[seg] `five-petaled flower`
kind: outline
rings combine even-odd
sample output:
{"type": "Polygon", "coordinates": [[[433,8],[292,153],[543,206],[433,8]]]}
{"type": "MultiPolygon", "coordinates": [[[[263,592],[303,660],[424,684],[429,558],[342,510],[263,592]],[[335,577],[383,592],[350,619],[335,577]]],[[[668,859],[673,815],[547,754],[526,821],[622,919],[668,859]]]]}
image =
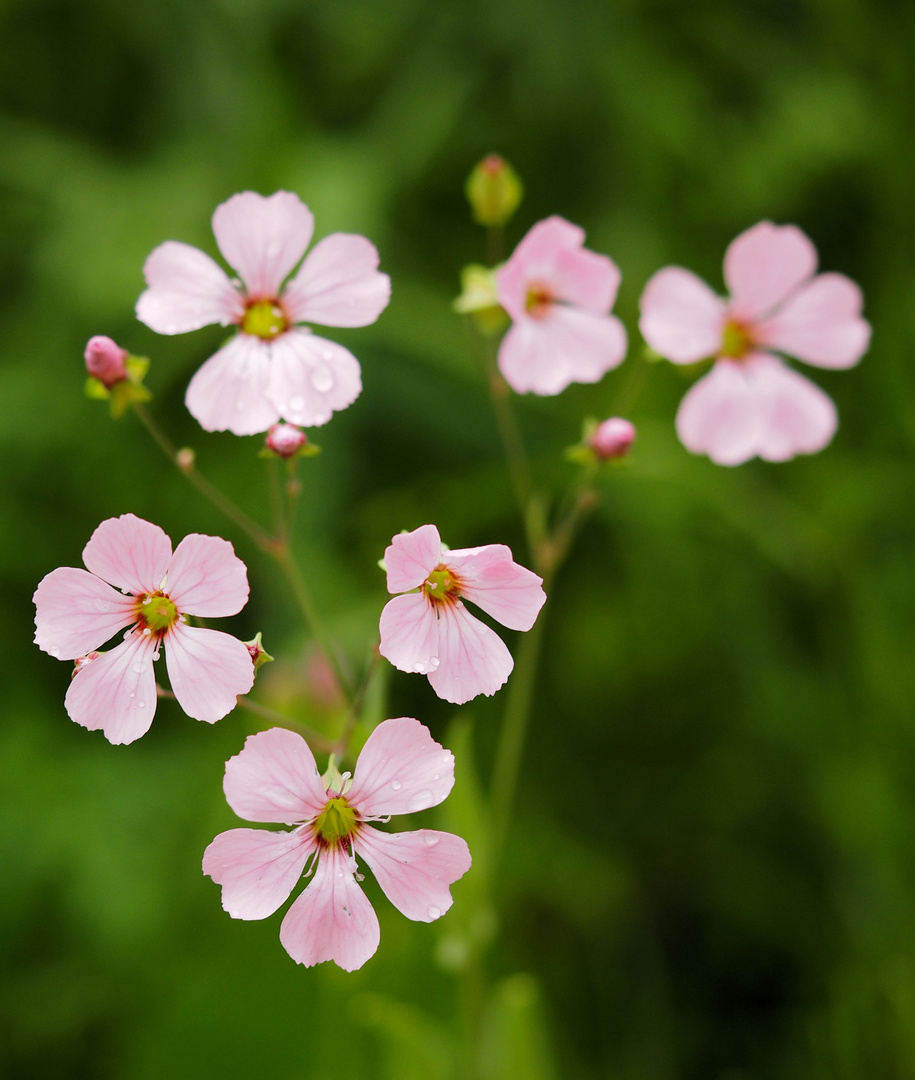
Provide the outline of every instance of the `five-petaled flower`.
{"type": "Polygon", "coordinates": [[[246,568],[226,539],[190,533],[172,553],[171,541],[161,528],[129,513],[100,523],[82,552],[87,570],[69,567],[55,569],[41,581],[33,597],[36,607],[36,644],[56,658],[77,661],[77,668],[66,695],[66,708],[72,720],[91,730],[102,729],[107,739],[116,744],[133,742],[149,729],[156,711],[157,691],[153,663],[164,643],[170,685],[179,704],[190,717],[214,723],[234,708],[237,696],[251,690],[255,669],[246,645],[227,633],[188,625],[186,616],[219,617],[237,614],[246,603],[249,592],[246,568]],[[95,651],[126,626],[125,640],[106,653],[95,651]]]}
{"type": "Polygon", "coordinates": [[[396,536],[384,554],[388,592],[406,594],[395,597],[384,606],[380,621],[380,652],[399,670],[426,674],[437,696],[459,705],[480,694],[493,695],[506,681],[514,665],[510,652],[495,632],[468,612],[463,603],[466,598],[511,630],[530,630],[546,598],[540,577],[514,562],[507,545],[488,545],[467,549],[444,550],[436,526],[429,524],[396,536]]]}
{"type": "Polygon", "coordinates": [[[285,281],[304,254],[313,234],[313,215],[293,193],[281,191],[265,197],[253,192],[238,193],[215,209],[212,225],[219,249],[241,279],[240,287],[205,253],[186,244],[168,240],[151,253],[143,267],[148,287],[135,305],[138,318],[160,334],[184,333],[212,323],[238,326],[239,332],[200,368],[191,381],[186,394],[186,406],[204,428],[246,435],[264,431],[281,419],[303,426],[319,426],[353,402],[362,389],[359,363],[349,351],[297,324],[308,322],[337,327],[358,327],[373,323],[389,302],[390,278],[377,270],[378,250],[363,236],[339,233],[327,236],[313,248],[293,278],[285,281]]]}
{"type": "Polygon", "coordinates": [[[546,396],[557,394],[573,382],[593,383],[622,362],[626,349],[626,332],[621,322],[609,313],[615,300],[621,275],[613,260],[584,248],[584,230],[555,215],[534,225],[495,276],[498,299],[513,321],[499,348],[498,366],[507,383],[518,393],[531,392],[546,396]]]}
{"type": "Polygon", "coordinates": [[[376,951],[380,937],[377,916],[358,883],[356,855],[367,863],[388,899],[410,920],[430,922],[439,918],[453,904],[449,886],[468,870],[472,861],[466,842],[453,834],[428,829],[399,833],[382,832],[368,823],[432,807],[444,801],[454,784],[454,756],[433,740],[427,728],[411,717],[385,720],[369,736],[358,758],[352,780],[331,766],[322,781],[309,746],[297,733],[276,727],[248,737],[242,751],[227,762],[224,785],[227,801],[238,816],[250,821],[296,825],[291,832],[240,828],[219,834],[205,850],[202,870],[222,887],[222,905],[233,918],[251,920],[269,917],[285,901],[309,864],[310,883],[287,911],[279,931],[282,944],[293,959],[308,967],[329,959],[348,972],[362,966],[376,951]]]}
{"type": "Polygon", "coordinates": [[[675,418],[678,435],[689,451],[706,454],[718,464],[735,466],[755,456],[772,461],[784,461],[799,453],[814,453],[830,442],[838,422],[833,401],[811,382],[789,368],[772,353],[783,353],[822,368],[841,369],[855,365],[869,346],[870,326],[861,316],[862,296],[857,284],[837,273],[816,274],[817,252],[809,238],[795,226],[777,226],[764,220],[738,236],[726,249],[723,275],[732,296],[725,302],[696,276],[680,267],[663,268],[650,279],[642,295],[640,329],[649,346],[676,364],[689,364],[711,356],[716,360],[713,368],[688,391],[675,418]]]}

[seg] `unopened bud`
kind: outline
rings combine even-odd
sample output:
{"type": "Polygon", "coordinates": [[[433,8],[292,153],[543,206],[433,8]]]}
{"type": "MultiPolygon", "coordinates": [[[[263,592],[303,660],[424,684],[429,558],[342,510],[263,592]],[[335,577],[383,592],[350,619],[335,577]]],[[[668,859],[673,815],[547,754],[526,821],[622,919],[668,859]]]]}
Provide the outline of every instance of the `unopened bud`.
{"type": "Polygon", "coordinates": [[[253,640],[244,643],[248,650],[256,671],[265,663],[273,662],[274,658],[264,649],[261,640],[262,635],[259,631],[253,640]]]}
{"type": "Polygon", "coordinates": [[[108,389],[128,378],[126,363],[128,352],[120,347],[110,337],[99,335],[91,338],[87,344],[84,355],[87,369],[90,375],[98,380],[108,389]]]}
{"type": "Polygon", "coordinates": [[[499,155],[491,154],[478,163],[468,178],[465,187],[465,193],[470,203],[474,219],[478,223],[487,227],[504,225],[516,210],[523,196],[523,187],[519,178],[510,165],[499,155]]]}
{"type": "Polygon", "coordinates": [[[307,442],[307,435],[296,426],[286,423],[277,423],[270,427],[267,434],[265,444],[267,449],[277,456],[284,458],[289,458],[295,455],[307,442]]]}
{"type": "Polygon", "coordinates": [[[588,440],[588,444],[600,460],[618,459],[626,456],[636,436],[635,426],[628,420],[616,416],[605,420],[597,426],[588,440]]]}

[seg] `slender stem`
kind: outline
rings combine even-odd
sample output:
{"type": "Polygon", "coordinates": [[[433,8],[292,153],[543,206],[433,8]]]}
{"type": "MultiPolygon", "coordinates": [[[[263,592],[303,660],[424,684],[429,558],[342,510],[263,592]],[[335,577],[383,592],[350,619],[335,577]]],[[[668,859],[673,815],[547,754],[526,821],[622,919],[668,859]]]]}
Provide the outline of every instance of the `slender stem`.
{"type": "Polygon", "coordinates": [[[372,647],[371,658],[363,679],[352,698],[343,727],[332,749],[341,757],[349,752],[349,744],[356,726],[370,683],[378,668],[380,657],[377,642],[372,647]]]}

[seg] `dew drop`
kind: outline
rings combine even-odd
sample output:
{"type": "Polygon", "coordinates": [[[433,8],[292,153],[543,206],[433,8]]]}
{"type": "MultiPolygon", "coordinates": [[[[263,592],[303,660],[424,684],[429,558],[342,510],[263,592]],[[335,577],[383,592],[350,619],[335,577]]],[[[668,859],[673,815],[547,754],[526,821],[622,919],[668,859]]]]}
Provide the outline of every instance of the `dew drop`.
{"type": "Polygon", "coordinates": [[[402,788],[402,783],[398,780],[393,780],[391,786],[393,790],[398,791],[402,788]]]}
{"type": "Polygon", "coordinates": [[[440,778],[440,774],[434,774],[433,776],[433,780],[437,782],[440,778]]]}
{"type": "Polygon", "coordinates": [[[292,412],[300,412],[304,406],[304,399],[300,396],[293,396],[289,401],[289,407],[292,412]]]}
{"type": "Polygon", "coordinates": [[[424,838],[425,844],[430,847],[435,845],[438,843],[439,837],[433,833],[427,833],[424,838]]]}
{"type": "Polygon", "coordinates": [[[417,810],[426,808],[434,804],[434,797],[432,791],[425,789],[417,792],[410,798],[409,805],[411,810],[417,810]]]}
{"type": "Polygon", "coordinates": [[[147,670],[147,665],[141,661],[137,661],[132,665],[132,669],[136,674],[141,674],[147,670]]]}
{"type": "Polygon", "coordinates": [[[151,636],[152,632],[150,628],[146,627],[147,628],[144,628],[142,632],[144,636],[151,636]]]}
{"type": "Polygon", "coordinates": [[[441,917],[442,913],[441,909],[436,906],[432,905],[427,908],[427,912],[431,920],[437,919],[441,917]]]}
{"type": "Polygon", "coordinates": [[[340,869],[337,873],[337,877],[339,878],[343,878],[344,876],[344,872],[340,869]]]}
{"type": "Polygon", "coordinates": [[[438,657],[432,657],[430,662],[433,670],[437,669],[440,664],[440,661],[438,657]]]}
{"type": "Polygon", "coordinates": [[[334,384],[333,374],[327,366],[322,364],[314,368],[310,375],[310,380],[315,390],[321,393],[326,392],[332,388],[334,384]]]}
{"type": "Polygon", "coordinates": [[[61,648],[57,646],[52,646],[48,651],[50,655],[56,658],[60,658],[61,652],[61,648]]]}
{"type": "Polygon", "coordinates": [[[142,700],[138,702],[137,703],[137,707],[142,709],[146,707],[146,702],[142,700]]]}
{"type": "Polygon", "coordinates": [[[136,697],[136,696],[135,692],[131,691],[128,696],[132,699],[136,697]]]}
{"type": "Polygon", "coordinates": [[[97,599],[94,604],[96,610],[102,613],[108,613],[111,609],[111,605],[107,602],[100,599],[97,599]]]}

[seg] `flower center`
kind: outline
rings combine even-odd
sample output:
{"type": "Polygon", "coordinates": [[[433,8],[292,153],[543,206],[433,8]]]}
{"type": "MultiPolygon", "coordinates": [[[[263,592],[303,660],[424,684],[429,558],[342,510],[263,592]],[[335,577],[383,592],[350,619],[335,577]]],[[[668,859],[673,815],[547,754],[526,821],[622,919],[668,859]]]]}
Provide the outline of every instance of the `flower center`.
{"type": "Polygon", "coordinates": [[[733,359],[742,359],[753,347],[754,343],[748,329],[744,325],[730,318],[724,327],[719,355],[733,359]]]}
{"type": "Polygon", "coordinates": [[[324,846],[333,848],[357,832],[359,823],[356,812],[349,804],[345,797],[340,796],[329,799],[324,809],[314,822],[313,828],[316,839],[324,846]]]}
{"type": "Polygon", "coordinates": [[[179,614],[175,605],[166,595],[159,592],[138,598],[137,612],[138,618],[144,626],[156,634],[162,634],[175,622],[179,614]]]}
{"type": "Polygon", "coordinates": [[[422,587],[424,594],[434,603],[441,604],[455,602],[460,594],[460,585],[459,581],[452,571],[441,563],[437,568],[430,573],[422,587]]]}
{"type": "Polygon", "coordinates": [[[535,283],[530,286],[527,291],[525,306],[527,312],[535,318],[542,318],[547,314],[554,300],[553,293],[547,286],[535,283]]]}
{"type": "Polygon", "coordinates": [[[286,330],[288,322],[283,310],[275,300],[262,300],[249,303],[240,327],[243,332],[260,338],[264,340],[271,340],[286,330]]]}

